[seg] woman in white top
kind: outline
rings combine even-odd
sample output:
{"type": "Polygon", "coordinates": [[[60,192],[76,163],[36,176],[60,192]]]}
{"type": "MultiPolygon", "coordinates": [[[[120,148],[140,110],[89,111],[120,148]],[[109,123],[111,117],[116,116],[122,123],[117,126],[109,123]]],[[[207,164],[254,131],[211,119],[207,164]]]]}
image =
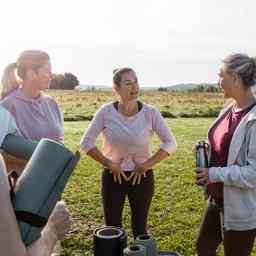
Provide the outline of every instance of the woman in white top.
{"type": "Polygon", "coordinates": [[[82,139],[81,144],[82,150],[95,160],[105,167],[102,176],[102,189],[103,205],[106,225],[110,226],[122,226],[122,212],[126,196],[127,196],[131,207],[132,228],[134,237],[147,233],[147,218],[154,191],[154,178],[152,168],[158,163],[176,151],[176,140],[167,126],[159,110],[154,107],[138,101],[139,91],[139,87],[136,73],[130,68],[122,68],[114,72],[113,83],[113,88],[119,97],[118,101],[105,104],[99,109],[82,139]],[[157,134],[161,141],[160,148],[152,155],[150,146],[153,133],[157,134]],[[101,132],[103,136],[103,142],[102,151],[98,150],[95,144],[96,139],[101,132]]]}

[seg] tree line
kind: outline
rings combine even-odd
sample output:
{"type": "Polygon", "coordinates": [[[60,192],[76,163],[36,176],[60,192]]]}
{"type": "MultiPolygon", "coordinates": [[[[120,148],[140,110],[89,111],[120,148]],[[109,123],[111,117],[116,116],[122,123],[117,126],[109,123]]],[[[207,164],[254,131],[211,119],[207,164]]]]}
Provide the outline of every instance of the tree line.
{"type": "Polygon", "coordinates": [[[74,74],[70,73],[66,73],[62,74],[53,74],[50,83],[49,87],[50,89],[65,90],[74,90],[74,89],[78,84],[79,86],[79,81],[77,77],[74,74]]]}

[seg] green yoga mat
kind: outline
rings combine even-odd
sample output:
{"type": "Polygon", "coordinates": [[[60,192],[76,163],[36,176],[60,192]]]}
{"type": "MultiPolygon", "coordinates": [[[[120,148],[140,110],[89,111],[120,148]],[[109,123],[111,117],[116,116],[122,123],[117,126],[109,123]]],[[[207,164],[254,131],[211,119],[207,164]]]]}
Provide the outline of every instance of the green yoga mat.
{"type": "Polygon", "coordinates": [[[41,231],[57,202],[61,197],[61,195],[70,176],[80,158],[80,154],[78,152],[74,154],[63,146],[63,145],[51,140],[46,139],[42,139],[37,146],[33,154],[17,182],[15,190],[15,196],[13,201],[13,205],[18,221],[22,239],[26,246],[29,246],[33,241],[37,240],[40,236],[41,231]]]}
{"type": "Polygon", "coordinates": [[[18,158],[24,159],[25,160],[29,160],[35,150],[35,149],[38,144],[38,142],[28,140],[21,136],[10,134],[8,134],[4,139],[4,140],[1,147],[5,152],[18,158]]]}

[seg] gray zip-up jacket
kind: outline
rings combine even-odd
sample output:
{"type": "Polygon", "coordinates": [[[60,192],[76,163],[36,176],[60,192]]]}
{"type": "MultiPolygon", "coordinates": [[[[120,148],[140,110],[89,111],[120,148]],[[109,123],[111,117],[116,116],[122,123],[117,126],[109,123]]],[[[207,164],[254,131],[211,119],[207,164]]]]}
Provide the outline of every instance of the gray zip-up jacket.
{"type": "MultiPolygon", "coordinates": [[[[236,231],[248,230],[256,228],[256,105],[246,114],[240,122],[233,135],[229,149],[227,167],[211,167],[209,170],[209,178],[210,182],[224,182],[224,226],[226,230],[238,230],[236,231]]],[[[212,125],[213,126],[227,110],[226,108],[212,125]]]]}

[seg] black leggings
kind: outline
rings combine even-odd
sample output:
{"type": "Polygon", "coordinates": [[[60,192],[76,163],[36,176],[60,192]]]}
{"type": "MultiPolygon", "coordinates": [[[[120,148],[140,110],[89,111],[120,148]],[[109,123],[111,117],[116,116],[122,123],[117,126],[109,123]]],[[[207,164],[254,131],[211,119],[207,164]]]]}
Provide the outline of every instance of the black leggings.
{"type": "Polygon", "coordinates": [[[139,185],[132,185],[132,179],[128,182],[122,179],[122,184],[115,182],[112,174],[107,170],[102,171],[102,194],[104,213],[105,220],[105,224],[109,226],[113,226],[122,227],[122,213],[125,201],[126,195],[127,195],[131,210],[131,214],[132,228],[134,239],[139,235],[147,233],[147,219],[150,206],[154,192],[154,178],[152,169],[146,172],[146,178],[143,177],[139,185]]]}
{"type": "MultiPolygon", "coordinates": [[[[196,245],[198,256],[217,256],[216,252],[218,247],[222,241],[221,231],[220,216],[220,210],[218,206],[214,203],[210,202],[205,212],[199,233],[196,245]]],[[[224,239],[223,244],[224,246],[225,256],[249,256],[253,248],[254,241],[256,234],[256,228],[251,230],[241,231],[234,231],[230,230],[224,232],[224,239]]]]}

